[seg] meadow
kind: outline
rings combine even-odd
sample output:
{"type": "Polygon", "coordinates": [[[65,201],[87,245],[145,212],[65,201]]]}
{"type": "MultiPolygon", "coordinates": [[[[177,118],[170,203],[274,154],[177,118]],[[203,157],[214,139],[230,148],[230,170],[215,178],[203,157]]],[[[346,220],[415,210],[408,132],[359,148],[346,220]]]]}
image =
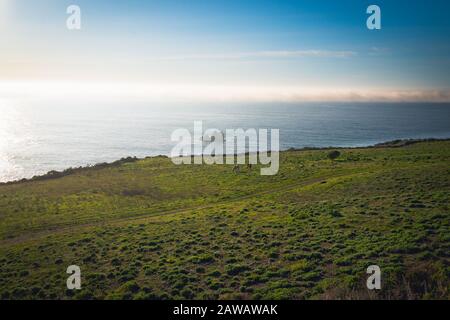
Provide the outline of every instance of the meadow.
{"type": "Polygon", "coordinates": [[[142,159],[130,158],[89,168],[75,169],[25,181],[0,185],[0,299],[449,299],[450,217],[449,212],[450,174],[450,140],[382,145],[368,148],[340,149],[340,156],[334,160],[328,159],[329,149],[284,151],[280,155],[280,172],[274,176],[260,176],[260,165],[233,170],[233,165],[174,165],[169,158],[161,156],[142,159]],[[382,290],[371,291],[366,288],[366,267],[374,264],[380,266],[382,273],[382,290]],[[69,265],[79,265],[82,273],[82,289],[73,291],[66,288],[66,270],[69,265]]]}

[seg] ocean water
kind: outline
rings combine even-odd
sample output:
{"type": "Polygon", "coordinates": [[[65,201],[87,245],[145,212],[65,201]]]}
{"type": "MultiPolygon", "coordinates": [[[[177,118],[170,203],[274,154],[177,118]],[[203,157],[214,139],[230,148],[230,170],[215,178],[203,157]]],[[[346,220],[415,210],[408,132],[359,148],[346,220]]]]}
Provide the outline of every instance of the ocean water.
{"type": "Polygon", "coordinates": [[[280,128],[280,145],[283,150],[291,147],[364,146],[395,139],[418,138],[450,138],[450,104],[412,103],[313,103],[291,104],[239,104],[160,105],[153,103],[73,103],[61,102],[5,101],[0,104],[0,181],[4,182],[46,173],[51,170],[61,170],[66,168],[113,161],[123,157],[132,156],[142,157],[162,154],[168,155],[175,144],[170,138],[174,129],[186,128],[193,132],[194,121],[203,121],[204,128],[216,128],[222,130],[234,128],[280,128]]]}

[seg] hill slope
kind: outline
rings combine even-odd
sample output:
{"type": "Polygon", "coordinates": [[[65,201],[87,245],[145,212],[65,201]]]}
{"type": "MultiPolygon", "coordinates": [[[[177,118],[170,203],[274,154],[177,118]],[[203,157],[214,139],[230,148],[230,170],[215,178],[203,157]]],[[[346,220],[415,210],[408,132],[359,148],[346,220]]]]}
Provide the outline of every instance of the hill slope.
{"type": "Polygon", "coordinates": [[[280,173],[275,176],[260,176],[258,165],[235,174],[231,166],[203,165],[175,166],[165,157],[120,162],[113,165],[79,170],[57,179],[44,179],[0,186],[0,295],[3,299],[44,298],[81,299],[98,298],[162,299],[255,298],[279,299],[326,298],[449,298],[450,218],[449,214],[450,172],[450,141],[416,143],[397,148],[342,149],[340,159],[329,161],[326,150],[290,151],[281,153],[280,173]],[[365,289],[366,269],[371,264],[380,265],[382,272],[382,290],[374,292],[365,289]],[[82,291],[66,291],[66,268],[74,263],[82,269],[82,291]]]}

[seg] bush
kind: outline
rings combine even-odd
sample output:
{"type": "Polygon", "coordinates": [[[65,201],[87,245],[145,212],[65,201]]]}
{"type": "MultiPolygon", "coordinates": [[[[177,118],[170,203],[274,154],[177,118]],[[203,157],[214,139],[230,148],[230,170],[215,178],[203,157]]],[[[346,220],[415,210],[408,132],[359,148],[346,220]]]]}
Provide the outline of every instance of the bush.
{"type": "Polygon", "coordinates": [[[214,262],[214,258],[210,255],[206,254],[202,254],[204,255],[195,256],[191,258],[191,260],[193,263],[200,264],[206,264],[214,262]]]}
{"type": "Polygon", "coordinates": [[[226,268],[226,270],[228,275],[236,275],[242,272],[248,271],[250,269],[246,266],[240,265],[233,265],[226,268]]]}
{"type": "Polygon", "coordinates": [[[338,158],[341,154],[339,151],[335,150],[333,151],[332,151],[328,153],[328,157],[330,160],[334,160],[338,158]]]}

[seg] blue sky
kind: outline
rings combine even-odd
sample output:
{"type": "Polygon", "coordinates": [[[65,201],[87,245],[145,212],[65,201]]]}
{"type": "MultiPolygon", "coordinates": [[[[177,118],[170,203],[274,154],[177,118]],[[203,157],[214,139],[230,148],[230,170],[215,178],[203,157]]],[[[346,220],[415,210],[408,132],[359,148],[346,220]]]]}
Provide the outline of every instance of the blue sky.
{"type": "Polygon", "coordinates": [[[447,94],[450,87],[450,1],[339,1],[189,0],[139,1],[73,0],[69,1],[53,0],[0,0],[0,38],[0,81],[20,81],[57,82],[70,81],[103,83],[107,82],[146,83],[161,87],[199,86],[214,86],[224,88],[251,88],[251,97],[267,89],[282,95],[301,97],[304,92],[322,93],[339,91],[368,93],[376,91],[380,96],[397,97],[396,92],[409,92],[411,96],[447,94]],[[80,5],[82,12],[82,31],[68,31],[65,26],[66,7],[71,4],[80,5]],[[382,30],[369,31],[366,27],[366,9],[371,3],[380,6],[382,15],[382,30]]]}

